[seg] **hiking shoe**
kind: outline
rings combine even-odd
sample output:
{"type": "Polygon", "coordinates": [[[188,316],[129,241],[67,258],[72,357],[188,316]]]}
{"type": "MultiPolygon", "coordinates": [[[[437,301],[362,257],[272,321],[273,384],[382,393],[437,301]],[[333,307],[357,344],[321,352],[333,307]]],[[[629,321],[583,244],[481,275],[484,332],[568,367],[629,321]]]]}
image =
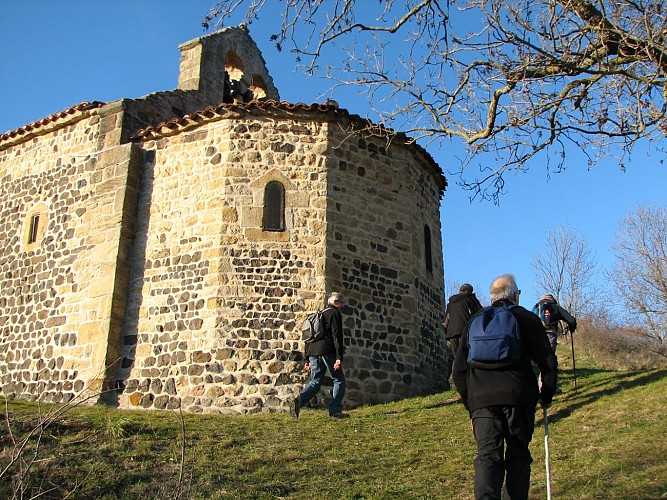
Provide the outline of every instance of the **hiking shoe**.
{"type": "Polygon", "coordinates": [[[291,414],[294,419],[298,419],[299,417],[301,406],[300,397],[298,396],[292,401],[291,408],[291,414]]]}
{"type": "Polygon", "coordinates": [[[337,412],[337,413],[330,414],[330,417],[335,418],[342,419],[349,418],[350,416],[349,414],[341,412],[337,412]]]}

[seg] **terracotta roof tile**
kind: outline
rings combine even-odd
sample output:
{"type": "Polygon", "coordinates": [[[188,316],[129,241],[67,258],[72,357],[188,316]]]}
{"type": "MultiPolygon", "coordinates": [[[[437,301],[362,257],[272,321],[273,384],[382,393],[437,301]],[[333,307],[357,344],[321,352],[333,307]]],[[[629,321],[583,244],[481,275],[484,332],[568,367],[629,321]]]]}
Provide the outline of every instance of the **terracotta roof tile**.
{"type": "Polygon", "coordinates": [[[89,101],[85,101],[74,105],[63,110],[47,116],[38,120],[0,135],[0,142],[1,142],[34,132],[50,124],[81,112],[103,106],[105,103],[99,101],[87,102],[89,101]]]}
{"type": "Polygon", "coordinates": [[[138,130],[132,139],[137,140],[153,139],[165,135],[169,135],[169,131],[177,131],[193,125],[198,125],[210,120],[221,117],[228,113],[236,111],[249,111],[253,109],[305,112],[317,111],[322,112],[334,112],[347,117],[355,121],[369,122],[356,115],[351,114],[346,110],[335,105],[327,104],[318,104],[292,103],[284,101],[264,100],[252,100],[246,103],[237,103],[221,104],[217,106],[210,106],[198,111],[138,130]]]}
{"type": "MultiPolygon", "coordinates": [[[[221,118],[225,115],[236,112],[249,112],[253,110],[293,112],[298,113],[318,112],[323,113],[334,113],[350,120],[361,128],[370,126],[376,131],[389,136],[397,133],[349,112],[334,102],[308,104],[269,100],[253,100],[246,103],[234,103],[208,106],[202,110],[178,117],[139,130],[130,140],[137,141],[149,140],[175,134],[183,130],[195,127],[207,122],[221,118]]],[[[84,101],[24,126],[0,135],[0,143],[32,133],[50,124],[85,111],[103,106],[104,102],[96,101],[90,102],[84,101]]],[[[430,154],[422,147],[403,134],[398,132],[398,136],[405,138],[405,143],[411,145],[419,150],[438,172],[444,187],[448,186],[447,182],[440,168],[430,154]]]]}
{"type": "Polygon", "coordinates": [[[386,128],[382,125],[374,124],[370,121],[358,115],[350,113],[333,101],[322,103],[307,104],[299,102],[295,103],[271,100],[252,100],[246,103],[224,103],[217,106],[210,106],[198,111],[138,130],[131,140],[136,141],[150,140],[175,134],[187,129],[193,128],[206,122],[221,118],[225,115],[236,112],[252,111],[254,109],[269,111],[273,110],[289,112],[325,112],[334,113],[351,120],[361,127],[370,127],[386,136],[395,134],[404,138],[406,143],[419,150],[438,173],[444,189],[447,185],[447,181],[443,174],[441,169],[430,154],[421,146],[405,135],[386,128]]]}

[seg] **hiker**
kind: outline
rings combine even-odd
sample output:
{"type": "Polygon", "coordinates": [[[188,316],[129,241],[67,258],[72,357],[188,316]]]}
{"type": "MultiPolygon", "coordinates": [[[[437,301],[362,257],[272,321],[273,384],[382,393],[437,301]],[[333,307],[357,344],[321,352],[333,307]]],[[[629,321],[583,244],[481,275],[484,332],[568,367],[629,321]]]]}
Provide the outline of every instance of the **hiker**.
{"type": "Polygon", "coordinates": [[[340,310],[344,304],[344,298],[342,294],[335,292],[328,297],[328,307],[322,313],[325,335],[323,339],[310,343],[306,343],[306,360],[305,369],[310,372],[310,380],[297,397],[292,401],[291,412],[294,419],[299,417],[301,407],[308,403],[319,391],[326,372],[328,371],[333,381],[333,397],[329,405],[329,416],[336,418],[348,418],[349,414],[342,412],[342,405],[345,392],[345,378],[342,366],[345,347],[343,342],[342,315],[340,310]]]}
{"type": "Polygon", "coordinates": [[[464,331],[454,363],[454,381],[463,403],[470,414],[473,432],[477,445],[477,455],[474,461],[475,499],[500,499],[504,480],[506,493],[512,500],[528,498],[532,459],[529,448],[534,429],[535,411],[538,400],[544,409],[550,405],[554,395],[557,379],[557,362],[548,340],[545,329],[537,317],[525,308],[518,306],[520,293],[514,275],[504,274],[495,279],[490,287],[491,307],[485,308],[473,316],[464,331]],[[493,362],[490,357],[485,361],[475,361],[468,356],[478,353],[477,344],[471,349],[470,336],[488,345],[482,346],[493,352],[495,346],[493,338],[511,333],[517,338],[517,349],[510,349],[511,356],[505,361],[493,362]],[[508,329],[509,322],[495,331],[486,330],[488,324],[499,324],[485,321],[503,307],[508,308],[515,326],[511,332],[497,330],[508,329]],[[542,376],[542,387],[538,388],[537,378],[532,368],[531,360],[539,366],[542,376]],[[483,329],[483,335],[479,337],[478,329],[483,329]]]}
{"type": "Polygon", "coordinates": [[[445,319],[443,325],[445,329],[445,337],[449,342],[454,357],[457,351],[461,336],[466,325],[471,316],[482,308],[481,304],[473,292],[473,285],[466,283],[460,286],[459,294],[453,295],[449,298],[445,314],[445,319]]]}
{"type": "Polygon", "coordinates": [[[550,344],[554,352],[556,352],[559,324],[561,320],[566,323],[571,335],[576,329],[576,319],[565,309],[559,305],[552,294],[544,294],[535,305],[532,310],[541,320],[547,332],[550,344]]]}
{"type": "MultiPolygon", "coordinates": [[[[451,296],[448,300],[443,325],[445,332],[445,337],[449,342],[450,347],[452,351],[452,361],[456,354],[460,341],[461,336],[466,325],[471,316],[482,308],[481,304],[473,292],[473,285],[466,283],[460,286],[459,293],[451,296]]],[[[449,384],[453,386],[453,381],[450,376],[449,384]]]]}

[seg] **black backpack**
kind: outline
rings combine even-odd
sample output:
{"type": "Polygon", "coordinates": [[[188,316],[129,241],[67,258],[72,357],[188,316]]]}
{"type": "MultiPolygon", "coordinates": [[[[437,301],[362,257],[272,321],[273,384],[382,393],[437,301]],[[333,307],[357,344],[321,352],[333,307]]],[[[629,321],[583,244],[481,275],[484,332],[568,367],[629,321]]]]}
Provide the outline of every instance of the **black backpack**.
{"type": "Polygon", "coordinates": [[[469,350],[467,361],[473,368],[493,369],[516,366],[522,361],[521,334],[518,321],[511,311],[516,306],[512,305],[495,306],[485,308],[471,320],[468,332],[468,346],[469,350]]]}
{"type": "Polygon", "coordinates": [[[329,308],[310,314],[307,316],[302,325],[302,340],[308,343],[311,343],[319,341],[325,338],[325,331],[323,317],[323,312],[329,308]]]}

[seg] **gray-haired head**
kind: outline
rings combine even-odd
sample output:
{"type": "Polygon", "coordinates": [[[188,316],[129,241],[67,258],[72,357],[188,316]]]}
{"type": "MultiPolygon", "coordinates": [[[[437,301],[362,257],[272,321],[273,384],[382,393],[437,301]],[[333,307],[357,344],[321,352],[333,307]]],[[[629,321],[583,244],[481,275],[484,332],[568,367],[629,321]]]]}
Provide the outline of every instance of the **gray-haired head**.
{"type": "Polygon", "coordinates": [[[515,276],[511,274],[504,274],[497,277],[492,283],[490,287],[490,294],[491,302],[493,303],[500,300],[508,300],[518,304],[518,295],[520,292],[517,285],[515,276]]]}
{"type": "Polygon", "coordinates": [[[343,294],[336,292],[332,292],[334,293],[331,293],[328,299],[328,304],[333,306],[336,302],[340,303],[341,305],[344,304],[345,300],[343,294]]]}

